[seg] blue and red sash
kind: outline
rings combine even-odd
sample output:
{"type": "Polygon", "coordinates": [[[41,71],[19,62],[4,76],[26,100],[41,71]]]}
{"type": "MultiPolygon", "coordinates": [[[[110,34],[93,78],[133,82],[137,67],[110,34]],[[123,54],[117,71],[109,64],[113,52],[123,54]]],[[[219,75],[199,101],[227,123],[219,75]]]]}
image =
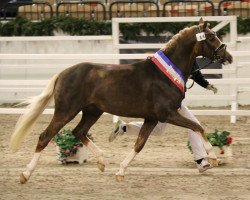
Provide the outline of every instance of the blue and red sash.
{"type": "Polygon", "coordinates": [[[156,65],[171,81],[180,89],[183,94],[185,93],[185,85],[186,79],[183,75],[181,71],[171,62],[161,50],[160,50],[156,52],[151,59],[156,65]]]}

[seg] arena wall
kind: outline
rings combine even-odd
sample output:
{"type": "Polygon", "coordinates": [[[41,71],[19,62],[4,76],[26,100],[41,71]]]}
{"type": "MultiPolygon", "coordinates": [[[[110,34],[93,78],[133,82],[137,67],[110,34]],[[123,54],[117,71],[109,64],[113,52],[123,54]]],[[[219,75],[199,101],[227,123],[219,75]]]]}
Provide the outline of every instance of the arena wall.
{"type": "MultiPolygon", "coordinates": [[[[114,50],[112,38],[111,36],[99,37],[96,36],[92,38],[86,37],[82,40],[55,40],[47,41],[43,40],[35,41],[25,41],[28,39],[21,40],[21,39],[14,41],[0,41],[0,54],[78,54],[108,54],[117,53],[117,49],[114,50]]],[[[5,79],[11,80],[22,79],[45,80],[50,78],[54,74],[74,64],[87,61],[102,63],[115,63],[118,61],[112,60],[66,60],[0,60],[0,79],[4,80],[5,79]],[[17,63],[20,67],[14,67],[17,63]],[[50,65],[53,67],[45,67],[50,65]]],[[[215,100],[211,101],[209,98],[201,101],[193,99],[188,99],[189,95],[211,95],[211,91],[206,91],[195,84],[193,88],[187,92],[186,103],[191,106],[225,106],[230,105],[230,100],[215,100]]],[[[15,92],[8,91],[0,93],[0,103],[8,103],[12,103],[30,96],[36,95],[38,92],[15,92]],[[10,99],[7,102],[6,99],[10,99]]],[[[247,65],[243,65],[237,68],[237,77],[242,78],[249,78],[250,72],[250,67],[247,65]]],[[[239,93],[239,104],[246,105],[250,105],[250,91],[239,93]]],[[[237,43],[237,50],[245,51],[250,49],[250,40],[244,40],[241,42],[237,43]]],[[[229,86],[222,85],[218,85],[219,93],[223,95],[229,94],[230,90],[229,86]]],[[[250,57],[244,57],[236,61],[241,62],[250,63],[250,57]]],[[[227,36],[223,39],[227,42],[227,36]]]]}

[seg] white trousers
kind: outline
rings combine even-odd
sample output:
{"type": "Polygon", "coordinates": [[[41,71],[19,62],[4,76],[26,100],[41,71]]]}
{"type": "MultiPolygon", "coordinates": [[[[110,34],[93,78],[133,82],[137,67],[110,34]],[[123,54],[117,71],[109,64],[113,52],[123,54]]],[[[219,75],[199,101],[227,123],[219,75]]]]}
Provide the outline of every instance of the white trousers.
{"type": "MultiPolygon", "coordinates": [[[[190,144],[191,145],[195,161],[196,160],[197,160],[208,157],[208,155],[204,147],[203,140],[200,134],[198,134],[193,131],[194,130],[188,129],[188,136],[190,144]]],[[[126,133],[130,135],[138,135],[143,122],[131,122],[126,124],[126,133]]],[[[182,105],[179,111],[178,112],[183,116],[195,122],[200,124],[196,117],[194,116],[186,106],[182,105]]],[[[158,122],[158,123],[154,129],[151,134],[163,134],[166,130],[167,123],[162,123],[158,122]]]]}

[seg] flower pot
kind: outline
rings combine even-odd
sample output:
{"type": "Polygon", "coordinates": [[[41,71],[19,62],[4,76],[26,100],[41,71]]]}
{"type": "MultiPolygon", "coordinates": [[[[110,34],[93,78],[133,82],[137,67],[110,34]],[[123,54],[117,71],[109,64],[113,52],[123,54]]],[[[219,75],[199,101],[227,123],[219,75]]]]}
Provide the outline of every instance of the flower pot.
{"type": "Polygon", "coordinates": [[[60,149],[57,145],[56,148],[56,149],[58,157],[57,158],[60,164],[72,163],[73,162],[78,162],[78,164],[82,164],[82,163],[87,161],[88,157],[88,151],[86,146],[79,147],[77,148],[77,152],[76,154],[72,156],[70,155],[66,157],[67,158],[62,160],[60,157],[60,149]]]}
{"type": "Polygon", "coordinates": [[[223,146],[222,149],[216,146],[214,146],[213,149],[218,159],[220,159],[222,164],[224,164],[231,163],[233,159],[232,149],[231,146],[223,146]]]}

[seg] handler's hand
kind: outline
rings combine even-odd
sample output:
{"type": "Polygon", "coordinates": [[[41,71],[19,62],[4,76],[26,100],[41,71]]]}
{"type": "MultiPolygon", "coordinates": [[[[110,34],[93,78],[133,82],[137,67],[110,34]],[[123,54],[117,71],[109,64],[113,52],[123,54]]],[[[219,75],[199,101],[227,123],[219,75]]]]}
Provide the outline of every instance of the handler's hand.
{"type": "Polygon", "coordinates": [[[215,93],[213,94],[216,94],[218,90],[217,88],[210,84],[209,84],[206,89],[211,90],[215,93]]]}

